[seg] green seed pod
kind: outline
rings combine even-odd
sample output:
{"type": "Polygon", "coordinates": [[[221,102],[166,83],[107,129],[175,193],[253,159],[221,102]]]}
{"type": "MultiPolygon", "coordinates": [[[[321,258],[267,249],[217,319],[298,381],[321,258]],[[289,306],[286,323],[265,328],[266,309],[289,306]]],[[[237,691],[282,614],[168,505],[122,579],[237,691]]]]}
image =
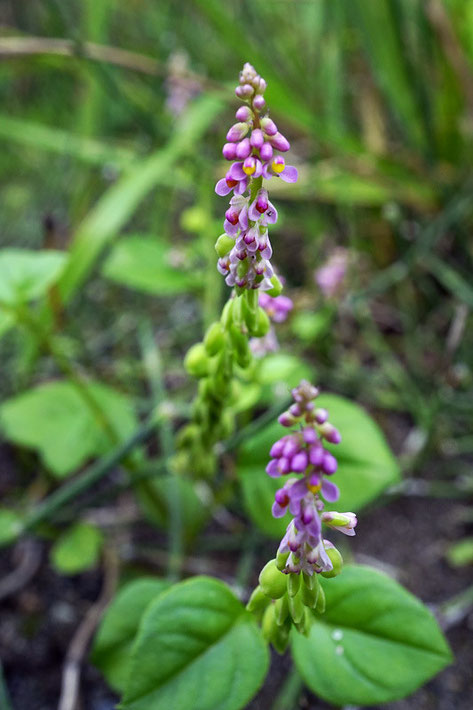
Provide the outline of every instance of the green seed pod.
{"type": "Polygon", "coordinates": [[[236,353],[236,359],[239,366],[245,368],[251,364],[252,358],[252,354],[248,343],[248,339],[234,323],[230,328],[230,334],[236,353]]]}
{"type": "Polygon", "coordinates": [[[289,624],[284,624],[283,626],[279,626],[273,636],[271,640],[274,648],[279,654],[283,654],[286,650],[289,642],[291,625],[289,624]]]}
{"type": "Polygon", "coordinates": [[[264,593],[261,586],[257,586],[252,593],[246,607],[248,611],[252,612],[255,611],[259,611],[265,609],[271,600],[264,593]]]}
{"type": "Polygon", "coordinates": [[[270,328],[270,320],[268,315],[264,309],[260,307],[257,313],[256,324],[252,330],[250,331],[252,336],[259,337],[264,337],[268,332],[270,328]]]}
{"type": "Polygon", "coordinates": [[[299,593],[294,596],[289,596],[288,599],[289,612],[294,622],[297,624],[301,622],[304,616],[304,610],[305,608],[302,599],[302,593],[299,593]]]}
{"type": "Polygon", "coordinates": [[[327,554],[331,561],[333,565],[333,569],[329,571],[321,573],[323,577],[328,578],[332,578],[336,576],[341,573],[343,565],[343,559],[340,553],[336,547],[326,549],[327,554]]]}
{"type": "Polygon", "coordinates": [[[304,614],[302,619],[300,623],[296,624],[296,627],[299,633],[303,634],[307,637],[309,636],[313,621],[313,616],[307,607],[304,610],[304,614]]]}
{"type": "Polygon", "coordinates": [[[235,240],[230,237],[226,234],[222,234],[217,240],[215,245],[215,249],[219,258],[225,257],[231,250],[235,244],[235,240]]]}
{"type": "Polygon", "coordinates": [[[322,614],[325,612],[325,608],[326,604],[325,595],[323,588],[320,584],[319,587],[319,592],[315,610],[317,613],[322,614]]]}
{"type": "Polygon", "coordinates": [[[287,590],[290,597],[294,597],[298,592],[300,587],[301,579],[301,574],[291,573],[287,575],[287,590]]]}
{"type": "Polygon", "coordinates": [[[263,636],[267,642],[271,641],[277,632],[278,628],[275,617],[275,607],[274,603],[270,603],[267,607],[264,613],[261,627],[263,636]]]}
{"type": "Polygon", "coordinates": [[[272,286],[273,284],[273,288],[267,291],[265,292],[272,297],[276,297],[282,293],[283,287],[282,283],[276,275],[272,275],[274,276],[270,279],[272,286]]]}
{"type": "Polygon", "coordinates": [[[319,593],[319,585],[315,586],[311,589],[304,584],[301,584],[301,591],[302,601],[305,606],[315,610],[319,593]]]}
{"type": "Polygon", "coordinates": [[[286,593],[286,575],[279,571],[276,565],[276,560],[273,559],[268,562],[262,570],[259,576],[259,583],[264,593],[272,599],[278,599],[286,593]]]}
{"type": "Polygon", "coordinates": [[[284,568],[285,568],[287,560],[290,554],[290,552],[284,553],[279,553],[278,551],[276,558],[276,565],[281,572],[284,568]]]}
{"type": "Polygon", "coordinates": [[[276,617],[276,621],[279,626],[283,625],[288,617],[289,613],[288,596],[285,594],[275,602],[276,617]]]}
{"type": "Polygon", "coordinates": [[[184,365],[187,372],[194,377],[203,377],[208,374],[209,360],[203,343],[197,343],[190,348],[185,356],[184,365]]]}
{"type": "Polygon", "coordinates": [[[204,338],[204,345],[207,352],[212,357],[222,350],[225,344],[225,336],[224,331],[220,322],[215,322],[208,328],[204,338]]]}

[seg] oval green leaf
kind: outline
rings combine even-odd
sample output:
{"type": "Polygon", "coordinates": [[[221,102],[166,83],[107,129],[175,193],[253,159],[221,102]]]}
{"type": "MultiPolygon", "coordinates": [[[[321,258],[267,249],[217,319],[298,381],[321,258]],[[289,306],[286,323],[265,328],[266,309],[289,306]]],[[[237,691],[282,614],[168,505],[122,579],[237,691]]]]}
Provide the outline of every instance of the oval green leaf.
{"type": "Polygon", "coordinates": [[[141,618],[149,604],[170,586],[169,582],[161,579],[150,577],[145,577],[133,581],[125,585],[119,592],[108,608],[103,618],[96,636],[91,657],[92,662],[100,669],[113,689],[122,693],[128,673],[132,645],[138,630],[141,618]]]}
{"type": "Polygon", "coordinates": [[[292,639],[292,650],[295,663],[305,682],[312,691],[334,705],[371,705],[389,702],[406,696],[422,685],[452,661],[451,652],[433,616],[423,604],[395,581],[374,569],[362,566],[347,566],[341,575],[333,579],[322,581],[326,596],[326,613],[316,619],[308,638],[294,632],[292,639]]]}
{"type": "Polygon", "coordinates": [[[59,278],[66,261],[66,253],[52,250],[34,251],[23,249],[8,248],[0,251],[0,302],[13,306],[31,301],[41,297],[54,282],[59,278]]]}
{"type": "Polygon", "coordinates": [[[103,543],[103,536],[101,531],[96,527],[90,524],[82,523],[78,523],[67,530],[57,541],[51,549],[51,562],[54,568],[60,573],[66,575],[72,575],[77,574],[92,568],[97,564],[103,543]]]}
{"type": "Polygon", "coordinates": [[[268,667],[268,652],[259,630],[251,616],[228,588],[220,580],[204,577],[197,577],[174,586],[150,605],[142,619],[132,654],[129,675],[122,704],[123,710],[200,710],[238,710],[244,707],[262,683],[268,667]]]}
{"type": "Polygon", "coordinates": [[[47,467],[58,477],[63,477],[75,470],[90,458],[105,453],[131,435],[137,426],[137,422],[131,403],[126,396],[101,383],[89,381],[85,386],[89,398],[93,399],[98,410],[103,412],[115,434],[114,442],[104,429],[102,419],[89,407],[89,402],[73,384],[63,381],[57,381],[43,384],[4,402],[0,409],[0,425],[6,437],[15,443],[36,449],[47,467]]]}

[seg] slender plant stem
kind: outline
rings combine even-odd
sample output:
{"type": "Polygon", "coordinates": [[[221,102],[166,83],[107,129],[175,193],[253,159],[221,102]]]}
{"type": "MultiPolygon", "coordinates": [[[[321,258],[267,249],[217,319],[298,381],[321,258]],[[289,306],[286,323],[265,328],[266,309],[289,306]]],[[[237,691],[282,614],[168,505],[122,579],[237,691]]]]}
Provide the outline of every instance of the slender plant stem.
{"type": "MultiPolygon", "coordinates": [[[[167,400],[161,355],[157,341],[154,335],[150,320],[145,320],[141,326],[139,335],[143,356],[143,360],[152,394],[154,408],[158,412],[167,400]]],[[[179,492],[179,481],[176,476],[172,476],[167,497],[167,505],[169,513],[169,536],[168,577],[174,580],[180,578],[184,556],[183,525],[179,492]]],[[[160,426],[158,430],[162,451],[167,463],[175,453],[173,431],[168,417],[162,416],[160,426]]]]}

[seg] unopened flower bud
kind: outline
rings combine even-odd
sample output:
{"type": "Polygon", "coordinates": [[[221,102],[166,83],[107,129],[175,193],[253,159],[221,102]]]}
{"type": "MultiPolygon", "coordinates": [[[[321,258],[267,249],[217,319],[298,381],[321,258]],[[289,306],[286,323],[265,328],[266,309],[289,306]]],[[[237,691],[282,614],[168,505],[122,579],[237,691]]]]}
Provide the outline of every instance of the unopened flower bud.
{"type": "Polygon", "coordinates": [[[236,112],[235,116],[239,122],[248,122],[252,117],[252,113],[251,109],[247,106],[241,106],[236,112]]]}
{"type": "Polygon", "coordinates": [[[282,152],[287,152],[290,148],[290,142],[280,133],[278,132],[270,137],[270,142],[273,147],[274,148],[282,152]]]}
{"type": "Polygon", "coordinates": [[[288,599],[287,594],[285,594],[275,602],[275,614],[276,622],[279,626],[283,625],[287,618],[289,614],[289,610],[288,599]]]}
{"type": "Polygon", "coordinates": [[[264,133],[269,136],[273,136],[277,134],[277,127],[275,123],[268,117],[266,117],[261,120],[261,127],[264,133]]]}
{"type": "Polygon", "coordinates": [[[263,133],[261,129],[254,129],[252,132],[250,139],[250,142],[253,147],[259,149],[263,146],[264,142],[264,137],[263,133]]]}
{"type": "Polygon", "coordinates": [[[270,602],[270,598],[265,595],[261,587],[257,586],[251,595],[246,607],[248,611],[252,612],[255,611],[261,611],[267,607],[270,602]]]}
{"type": "Polygon", "coordinates": [[[270,160],[273,156],[273,149],[270,143],[266,142],[261,146],[260,150],[260,154],[261,160],[265,162],[270,160]]]}
{"type": "Polygon", "coordinates": [[[327,421],[320,426],[320,432],[325,439],[331,443],[336,444],[340,443],[341,439],[341,435],[335,427],[327,421]]]}
{"type": "Polygon", "coordinates": [[[251,151],[251,146],[249,138],[245,138],[237,144],[236,149],[236,157],[240,160],[244,160],[250,155],[251,151]]]}
{"type": "Polygon", "coordinates": [[[326,602],[325,593],[323,588],[320,584],[319,587],[319,592],[317,600],[315,609],[317,613],[322,614],[325,612],[326,602]]]}
{"type": "Polygon", "coordinates": [[[276,622],[275,611],[275,607],[274,603],[270,603],[267,607],[265,611],[263,616],[261,628],[263,637],[268,643],[271,642],[274,636],[278,630],[278,626],[276,622]]]}
{"type": "Polygon", "coordinates": [[[264,108],[265,104],[266,103],[264,98],[261,94],[257,94],[254,98],[253,100],[253,104],[254,108],[258,111],[260,111],[264,108]]]}
{"type": "Polygon", "coordinates": [[[315,421],[319,424],[324,424],[328,419],[328,411],[325,409],[321,408],[317,408],[314,412],[314,417],[315,421]]]}
{"type": "Polygon", "coordinates": [[[248,132],[249,128],[248,123],[244,122],[240,122],[233,125],[228,131],[226,136],[226,140],[234,143],[242,140],[248,132]]]}

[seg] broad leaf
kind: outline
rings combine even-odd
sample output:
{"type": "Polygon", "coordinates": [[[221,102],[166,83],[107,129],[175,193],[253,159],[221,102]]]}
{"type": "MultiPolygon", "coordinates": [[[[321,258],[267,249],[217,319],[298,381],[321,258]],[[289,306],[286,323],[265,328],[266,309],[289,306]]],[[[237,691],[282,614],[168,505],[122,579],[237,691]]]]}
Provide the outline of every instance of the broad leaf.
{"type": "Polygon", "coordinates": [[[137,236],[133,236],[121,240],[114,247],[103,267],[104,276],[115,282],[138,290],[157,295],[172,295],[188,291],[201,283],[195,274],[187,273],[179,266],[172,265],[169,246],[162,240],[137,236]]]}
{"type": "Polygon", "coordinates": [[[123,691],[128,673],[132,645],[138,630],[140,620],[149,604],[171,585],[168,581],[151,577],[146,577],[130,582],[122,588],[108,608],[103,618],[94,642],[91,659],[94,664],[102,671],[111,687],[119,692],[123,691]]]}
{"type": "Polygon", "coordinates": [[[105,453],[131,435],[136,426],[136,419],[129,400],[122,394],[101,383],[89,382],[85,386],[89,397],[93,399],[97,409],[102,411],[114,433],[113,441],[109,433],[105,431],[102,419],[96,410],[93,411],[85,396],[71,382],[57,381],[41,385],[3,403],[0,409],[0,425],[6,437],[15,443],[36,449],[47,467],[58,477],[63,477],[76,469],[90,458],[105,453]]]}
{"type": "Polygon", "coordinates": [[[53,566],[59,573],[67,575],[73,575],[94,567],[97,564],[103,543],[103,536],[100,530],[96,527],[92,525],[83,523],[78,523],[66,531],[57,541],[54,545],[51,551],[51,562],[53,566]]]}
{"type": "Polygon", "coordinates": [[[33,251],[20,249],[8,248],[0,251],[0,309],[2,303],[14,307],[19,304],[23,304],[41,297],[58,278],[65,263],[66,254],[58,251],[33,251]]]}
{"type": "Polygon", "coordinates": [[[334,705],[369,705],[386,703],[408,695],[427,681],[452,661],[451,652],[433,616],[423,604],[396,582],[380,572],[364,566],[347,566],[339,577],[323,581],[327,604],[325,615],[316,618],[308,638],[298,633],[293,633],[292,646],[294,661],[305,682],[312,691],[334,705]]]}
{"type": "MultiPolygon", "coordinates": [[[[341,431],[342,441],[338,446],[327,445],[337,457],[340,466],[332,479],[340,488],[341,497],[333,506],[336,510],[357,512],[399,479],[399,467],[388,446],[380,429],[370,416],[359,406],[337,395],[325,394],[317,398],[317,405],[328,409],[331,422],[341,431]]],[[[271,510],[275,491],[284,484],[285,478],[272,479],[264,472],[269,459],[269,451],[273,443],[289,431],[275,422],[250,438],[241,446],[238,456],[238,475],[242,485],[245,505],[248,513],[255,523],[266,533],[278,537],[284,532],[290,518],[289,514],[277,520],[272,517],[271,510]]]]}
{"type": "Polygon", "coordinates": [[[217,579],[198,577],[174,586],[152,603],[142,619],[132,655],[128,680],[122,705],[124,710],[209,710],[237,710],[244,707],[262,683],[268,667],[268,652],[259,630],[251,616],[228,588],[217,579]]]}

